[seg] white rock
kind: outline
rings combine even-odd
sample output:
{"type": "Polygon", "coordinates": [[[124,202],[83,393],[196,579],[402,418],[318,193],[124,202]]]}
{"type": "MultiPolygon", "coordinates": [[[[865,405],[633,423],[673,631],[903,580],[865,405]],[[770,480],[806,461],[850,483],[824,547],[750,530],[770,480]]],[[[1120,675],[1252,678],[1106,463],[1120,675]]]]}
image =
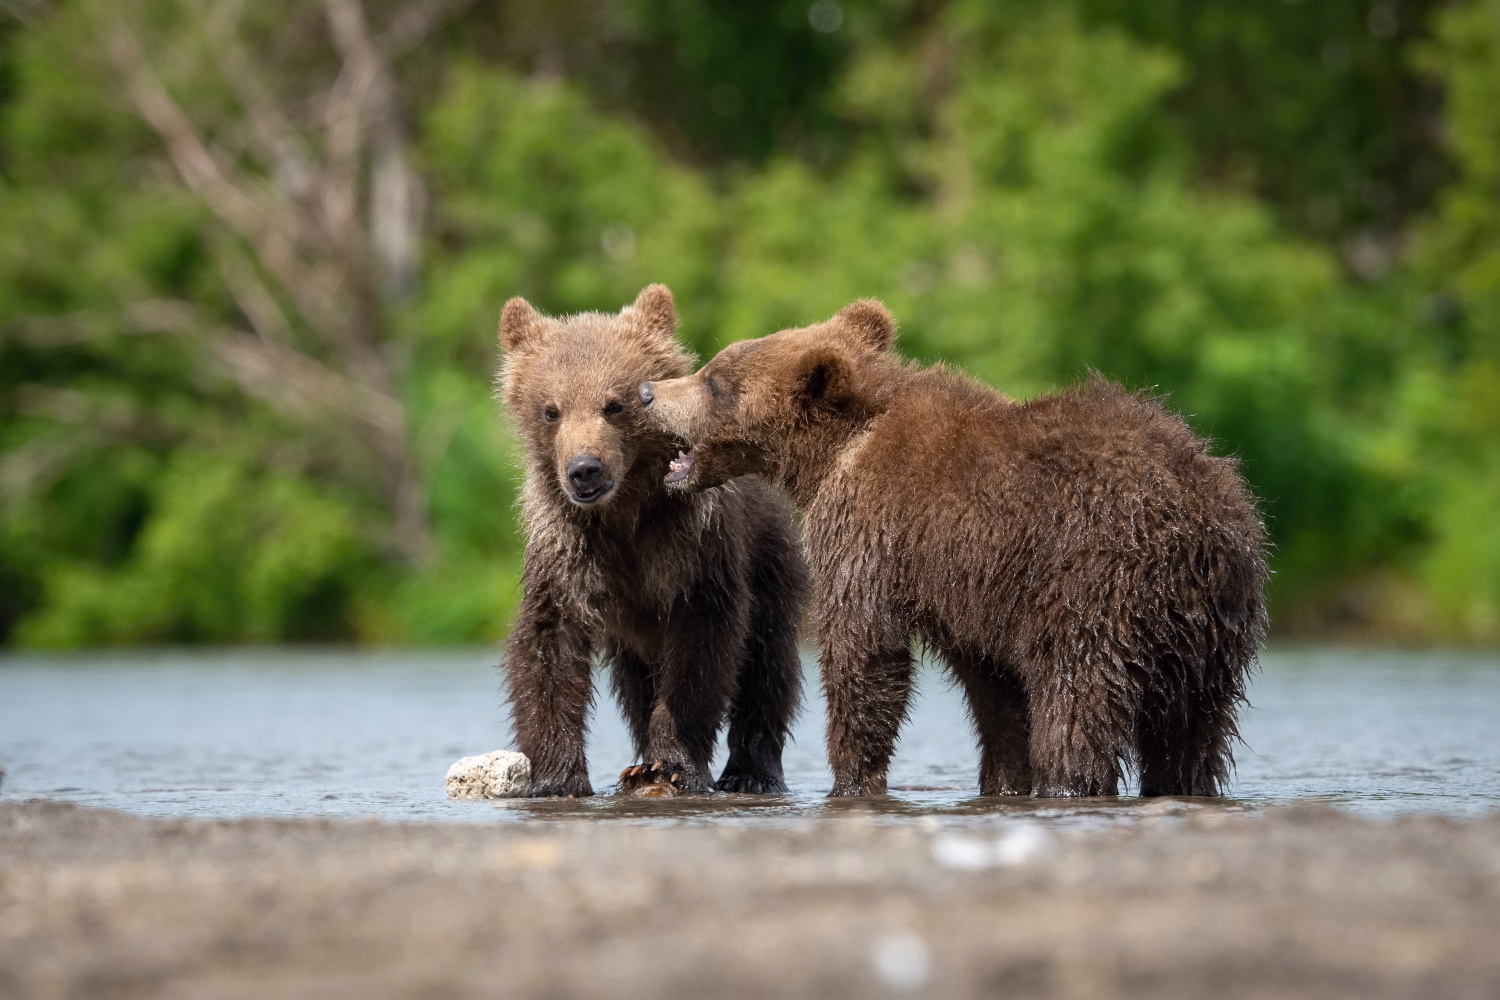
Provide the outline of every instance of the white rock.
{"type": "Polygon", "coordinates": [[[529,792],[531,769],[529,759],[519,752],[502,750],[460,759],[448,769],[446,776],[447,797],[473,799],[523,797],[529,792]]]}

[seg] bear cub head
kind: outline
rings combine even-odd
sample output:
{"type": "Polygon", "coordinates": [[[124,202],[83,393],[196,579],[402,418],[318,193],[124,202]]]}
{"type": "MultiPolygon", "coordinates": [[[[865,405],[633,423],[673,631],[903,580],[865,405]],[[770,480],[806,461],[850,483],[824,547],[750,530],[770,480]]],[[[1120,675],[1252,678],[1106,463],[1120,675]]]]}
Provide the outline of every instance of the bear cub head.
{"type": "Polygon", "coordinates": [[[890,360],[896,325],[888,310],[877,300],[859,300],[825,322],[728,345],[695,374],[666,381],[646,381],[637,389],[649,422],[677,440],[680,450],[663,479],[669,489],[694,491],[713,487],[740,475],[759,474],[783,484],[796,475],[797,437],[822,429],[852,428],[870,414],[868,370],[890,360]]]}
{"type": "Polygon", "coordinates": [[[528,475],[554,483],[563,500],[577,509],[600,510],[624,493],[642,494],[657,489],[673,452],[672,438],[642,420],[643,407],[637,388],[642,382],[678,378],[691,371],[693,357],[676,342],[677,313],[670,290],[658,283],[645,288],[634,302],[616,314],[586,313],[557,318],[542,315],[522,297],[511,298],[502,309],[498,338],[504,356],[498,386],[526,448],[528,475]]]}

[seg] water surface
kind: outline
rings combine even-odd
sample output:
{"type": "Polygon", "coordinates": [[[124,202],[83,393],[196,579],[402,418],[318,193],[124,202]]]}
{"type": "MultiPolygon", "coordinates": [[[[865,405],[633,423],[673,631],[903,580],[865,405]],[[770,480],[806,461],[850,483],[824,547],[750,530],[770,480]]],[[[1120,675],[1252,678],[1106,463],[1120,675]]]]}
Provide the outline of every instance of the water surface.
{"type": "MultiPolygon", "coordinates": [[[[791,795],[777,798],[724,796],[671,803],[603,798],[574,803],[454,802],[444,796],[444,772],[457,757],[511,745],[494,653],[377,653],[278,651],[174,652],[0,657],[0,764],[8,770],[0,794],[7,798],[43,797],[166,816],[371,816],[389,820],[503,821],[567,815],[698,821],[777,819],[865,808],[878,817],[1023,815],[1071,824],[1093,824],[1161,813],[1162,804],[1130,798],[1076,802],[977,799],[977,752],[960,695],[936,668],[926,667],[890,773],[891,799],[873,806],[827,802],[831,778],[823,753],[823,704],[810,668],[807,699],[785,759],[791,795]]],[[[1330,801],[1363,813],[1474,813],[1500,808],[1500,655],[1317,649],[1268,652],[1252,687],[1228,809],[1302,800],[1330,801]]],[[[631,757],[628,736],[603,682],[588,745],[595,791],[607,791],[631,757]]]]}

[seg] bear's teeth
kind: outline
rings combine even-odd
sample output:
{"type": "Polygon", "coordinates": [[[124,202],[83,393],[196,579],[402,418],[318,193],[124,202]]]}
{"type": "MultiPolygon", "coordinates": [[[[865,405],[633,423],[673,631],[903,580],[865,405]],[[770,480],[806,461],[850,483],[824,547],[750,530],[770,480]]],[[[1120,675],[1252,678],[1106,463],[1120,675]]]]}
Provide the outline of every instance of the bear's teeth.
{"type": "Polygon", "coordinates": [[[665,482],[672,483],[683,481],[690,474],[693,464],[693,456],[691,450],[685,451],[680,451],[678,456],[669,463],[669,471],[665,478],[665,482]]]}

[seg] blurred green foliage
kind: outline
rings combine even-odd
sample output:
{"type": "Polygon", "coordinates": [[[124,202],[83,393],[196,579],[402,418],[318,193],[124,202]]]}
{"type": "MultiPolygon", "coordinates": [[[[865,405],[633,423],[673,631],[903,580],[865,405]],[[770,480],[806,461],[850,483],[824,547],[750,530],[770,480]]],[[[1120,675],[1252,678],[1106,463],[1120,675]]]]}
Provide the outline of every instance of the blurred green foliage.
{"type": "MultiPolygon", "coordinates": [[[[1273,615],[1279,629],[1482,642],[1500,636],[1500,1],[1387,3],[894,0],[743,5],[711,0],[636,0],[620,3],[478,3],[398,66],[428,204],[420,280],[384,305],[435,544],[421,560],[392,551],[389,511],[366,453],[339,426],[278,411],[246,395],[216,362],[207,322],[244,325],[219,263],[238,248],[165,164],[159,140],[134,115],[100,41],[110,7],[86,2],[33,5],[0,34],[0,625],[12,644],[56,646],[173,641],[472,642],[500,637],[518,594],[515,439],[491,397],[496,312],[515,293],[552,312],[618,308],[651,280],[674,288],[686,338],[704,357],[729,341],[819,320],[858,296],[881,296],[901,320],[900,348],[922,360],[951,362],[1019,398],[1068,384],[1092,368],[1158,393],[1245,464],[1276,541],[1273,615]],[[191,303],[200,321],[171,321],[173,304],[191,303]]],[[[184,2],[138,6],[152,53],[201,128],[232,149],[240,119],[184,2]]],[[[258,9],[246,35],[270,45],[281,21],[319,38],[317,4],[286,0],[258,9]]],[[[310,43],[267,63],[290,78],[328,76],[326,45],[310,43]]],[[[372,21],[395,8],[370,2],[372,21]]]]}

